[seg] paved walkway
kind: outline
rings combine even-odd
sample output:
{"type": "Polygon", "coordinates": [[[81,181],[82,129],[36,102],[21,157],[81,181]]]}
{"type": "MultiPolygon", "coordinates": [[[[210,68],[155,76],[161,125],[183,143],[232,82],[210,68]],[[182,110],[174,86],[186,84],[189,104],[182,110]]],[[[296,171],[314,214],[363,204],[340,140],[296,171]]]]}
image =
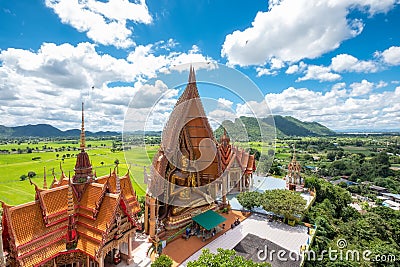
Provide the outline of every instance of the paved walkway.
{"type": "MultiPolygon", "coordinates": [[[[259,236],[261,238],[267,239],[288,250],[291,251],[299,252],[300,246],[306,244],[309,237],[307,233],[307,228],[304,226],[299,226],[293,227],[276,221],[270,222],[263,216],[251,215],[248,219],[244,220],[241,224],[233,229],[228,231],[202,248],[208,248],[211,252],[215,253],[217,252],[217,248],[232,249],[249,233],[259,236]]],[[[195,260],[201,255],[201,250],[195,253],[181,264],[185,267],[189,261],[195,260]]]]}

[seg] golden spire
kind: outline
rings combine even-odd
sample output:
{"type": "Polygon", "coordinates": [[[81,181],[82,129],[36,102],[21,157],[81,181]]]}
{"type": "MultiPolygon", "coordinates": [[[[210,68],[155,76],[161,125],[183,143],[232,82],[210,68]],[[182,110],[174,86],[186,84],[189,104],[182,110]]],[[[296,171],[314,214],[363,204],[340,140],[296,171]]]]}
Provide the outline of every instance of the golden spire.
{"type": "Polygon", "coordinates": [[[194,83],[196,83],[196,78],[194,68],[193,69],[192,65],[190,65],[190,70],[188,82],[189,84],[194,83]]]}
{"type": "Polygon", "coordinates": [[[294,143],[293,148],[294,151],[293,152],[293,157],[292,161],[296,161],[296,147],[294,143]]]}
{"type": "Polygon", "coordinates": [[[67,195],[68,201],[68,215],[71,215],[75,213],[74,206],[73,194],[71,180],[69,177],[68,197],[67,195]]]}
{"type": "Polygon", "coordinates": [[[80,149],[83,150],[85,149],[85,138],[84,121],[84,104],[82,101],[82,121],[80,137],[80,149]]]}
{"type": "Polygon", "coordinates": [[[46,174],[46,167],[44,167],[44,174],[43,178],[44,176],[43,180],[44,178],[43,183],[43,189],[47,189],[47,185],[46,174]]]}

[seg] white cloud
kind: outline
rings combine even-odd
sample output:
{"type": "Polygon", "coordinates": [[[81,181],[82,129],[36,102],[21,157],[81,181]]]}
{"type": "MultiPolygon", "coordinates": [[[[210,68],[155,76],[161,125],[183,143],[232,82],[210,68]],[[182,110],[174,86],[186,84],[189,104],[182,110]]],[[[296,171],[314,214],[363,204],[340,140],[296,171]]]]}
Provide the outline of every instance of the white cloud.
{"type": "Polygon", "coordinates": [[[388,86],[388,83],[384,81],[379,81],[379,82],[376,86],[376,88],[382,88],[388,86]]]}
{"type": "MultiPolygon", "coordinates": [[[[149,107],[159,94],[166,92],[173,95],[166,95],[167,99],[173,99],[175,92],[161,83],[156,83],[153,89],[142,85],[148,79],[156,76],[159,71],[171,69],[175,64],[197,62],[206,62],[202,65],[196,64],[196,68],[206,67],[210,68],[213,64],[206,64],[213,60],[194,51],[182,52],[166,50],[161,50],[154,45],[138,46],[126,59],[113,57],[107,54],[99,54],[96,50],[96,45],[88,43],[81,43],[77,45],[44,43],[38,51],[32,51],[10,48],[0,52],[0,107],[0,115],[3,120],[2,124],[14,126],[18,125],[42,123],[50,123],[57,127],[64,129],[79,127],[80,101],[86,99],[88,114],[88,130],[121,130],[125,111],[131,98],[134,94],[141,95],[140,105],[149,107]],[[154,55],[152,49],[158,49],[159,56],[154,55]]],[[[156,108],[160,118],[164,117],[171,104],[171,100],[162,100],[156,108]]]]}
{"type": "Polygon", "coordinates": [[[148,24],[152,22],[152,18],[144,0],[132,3],[127,0],[110,0],[106,2],[91,0],[82,1],[72,0],[45,0],[46,6],[52,9],[59,17],[62,23],[68,24],[81,32],[86,32],[87,36],[95,42],[105,45],[112,45],[124,48],[134,45],[134,42],[131,38],[132,32],[132,28],[126,24],[130,21],[140,23],[148,24]]]}
{"type": "Polygon", "coordinates": [[[299,66],[297,65],[293,65],[289,66],[287,70],[284,72],[287,74],[293,74],[298,72],[299,70],[299,66]]]}
{"type": "Polygon", "coordinates": [[[260,77],[265,75],[268,76],[273,76],[278,74],[278,71],[266,68],[261,67],[257,67],[256,69],[257,75],[257,77],[260,77]]]}
{"type": "Polygon", "coordinates": [[[353,83],[349,86],[352,90],[350,93],[351,96],[360,96],[365,95],[370,93],[374,87],[374,84],[364,79],[359,83],[353,83]]]}
{"type": "Polygon", "coordinates": [[[400,47],[396,46],[393,46],[385,50],[381,53],[378,52],[378,55],[380,55],[385,63],[389,64],[390,65],[400,65],[400,47]]]}
{"type": "Polygon", "coordinates": [[[217,103],[218,101],[218,106],[221,108],[230,110],[232,108],[233,102],[224,98],[218,98],[217,103]]]}
{"type": "Polygon", "coordinates": [[[341,79],[341,78],[340,74],[332,73],[330,68],[329,67],[313,65],[308,65],[307,67],[305,76],[299,78],[295,81],[315,80],[324,81],[333,81],[341,79]]]}
{"type": "Polygon", "coordinates": [[[299,64],[294,64],[290,66],[289,66],[285,72],[287,74],[292,74],[300,72],[303,72],[307,66],[304,62],[301,61],[299,64]]]}
{"type": "Polygon", "coordinates": [[[250,27],[242,31],[237,30],[227,35],[221,50],[221,55],[227,58],[229,64],[242,66],[255,65],[264,65],[274,58],[287,62],[296,62],[305,58],[316,58],[327,52],[334,50],[345,40],[356,36],[362,32],[364,24],[359,18],[348,18],[349,9],[358,8],[363,12],[368,12],[371,16],[380,12],[387,12],[398,2],[394,0],[387,0],[383,1],[377,0],[362,1],[360,0],[338,1],[296,0],[274,0],[269,2],[270,6],[267,12],[258,12],[250,27]]]}
{"type": "Polygon", "coordinates": [[[370,72],[375,72],[379,69],[378,68],[377,64],[373,61],[369,61],[359,60],[355,57],[347,54],[340,54],[332,58],[331,65],[331,69],[337,72],[361,72],[365,73],[370,72]]]}
{"type": "MultiPolygon", "coordinates": [[[[400,113],[398,102],[398,98],[400,95],[400,86],[393,91],[387,91],[379,93],[370,92],[362,98],[356,98],[350,94],[346,94],[345,84],[340,83],[333,86],[331,90],[325,93],[312,91],[306,88],[295,88],[291,87],[284,90],[280,93],[266,95],[266,99],[270,107],[273,114],[280,115],[287,115],[295,117],[305,121],[316,121],[321,123],[332,129],[339,130],[364,129],[369,130],[395,129],[399,129],[398,120],[400,113]]],[[[369,86],[367,81],[361,81],[358,86],[369,86]]]]}

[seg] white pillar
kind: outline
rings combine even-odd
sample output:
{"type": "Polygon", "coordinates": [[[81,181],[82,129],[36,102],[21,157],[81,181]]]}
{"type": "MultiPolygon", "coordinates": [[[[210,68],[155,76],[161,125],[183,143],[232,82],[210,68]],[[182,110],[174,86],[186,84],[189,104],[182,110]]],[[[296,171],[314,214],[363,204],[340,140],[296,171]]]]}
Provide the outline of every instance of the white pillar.
{"type": "Polygon", "coordinates": [[[132,249],[132,233],[129,233],[128,238],[128,255],[127,264],[129,265],[133,262],[132,249]]]}
{"type": "Polygon", "coordinates": [[[239,182],[239,192],[242,192],[242,184],[243,176],[238,176],[240,177],[239,182]]]}
{"type": "Polygon", "coordinates": [[[98,259],[99,261],[99,267],[104,267],[104,265],[103,252],[102,252],[99,257],[98,259]]]}
{"type": "Polygon", "coordinates": [[[231,188],[230,187],[230,171],[228,172],[227,187],[227,193],[230,192],[231,188]]]}

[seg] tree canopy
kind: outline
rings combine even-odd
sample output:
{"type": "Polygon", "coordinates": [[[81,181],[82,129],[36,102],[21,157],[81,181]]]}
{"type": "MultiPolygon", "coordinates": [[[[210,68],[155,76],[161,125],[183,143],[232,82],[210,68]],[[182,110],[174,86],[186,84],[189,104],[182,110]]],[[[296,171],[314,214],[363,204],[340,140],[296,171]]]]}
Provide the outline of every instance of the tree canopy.
{"type": "Polygon", "coordinates": [[[245,209],[250,210],[255,207],[262,206],[264,210],[272,212],[278,215],[283,215],[286,219],[295,220],[299,219],[303,215],[306,205],[306,201],[299,193],[288,190],[276,189],[272,190],[267,190],[263,193],[257,192],[243,192],[238,195],[237,198],[239,202],[245,209]]]}
{"type": "Polygon", "coordinates": [[[172,259],[168,256],[163,254],[156,258],[156,259],[151,265],[151,267],[171,267],[173,263],[172,259]]]}
{"type": "Polygon", "coordinates": [[[219,247],[216,254],[210,252],[209,249],[202,249],[202,253],[198,259],[194,261],[188,262],[187,267],[245,267],[257,267],[272,266],[268,263],[257,263],[246,259],[241,256],[237,255],[234,250],[226,250],[219,247]]]}

